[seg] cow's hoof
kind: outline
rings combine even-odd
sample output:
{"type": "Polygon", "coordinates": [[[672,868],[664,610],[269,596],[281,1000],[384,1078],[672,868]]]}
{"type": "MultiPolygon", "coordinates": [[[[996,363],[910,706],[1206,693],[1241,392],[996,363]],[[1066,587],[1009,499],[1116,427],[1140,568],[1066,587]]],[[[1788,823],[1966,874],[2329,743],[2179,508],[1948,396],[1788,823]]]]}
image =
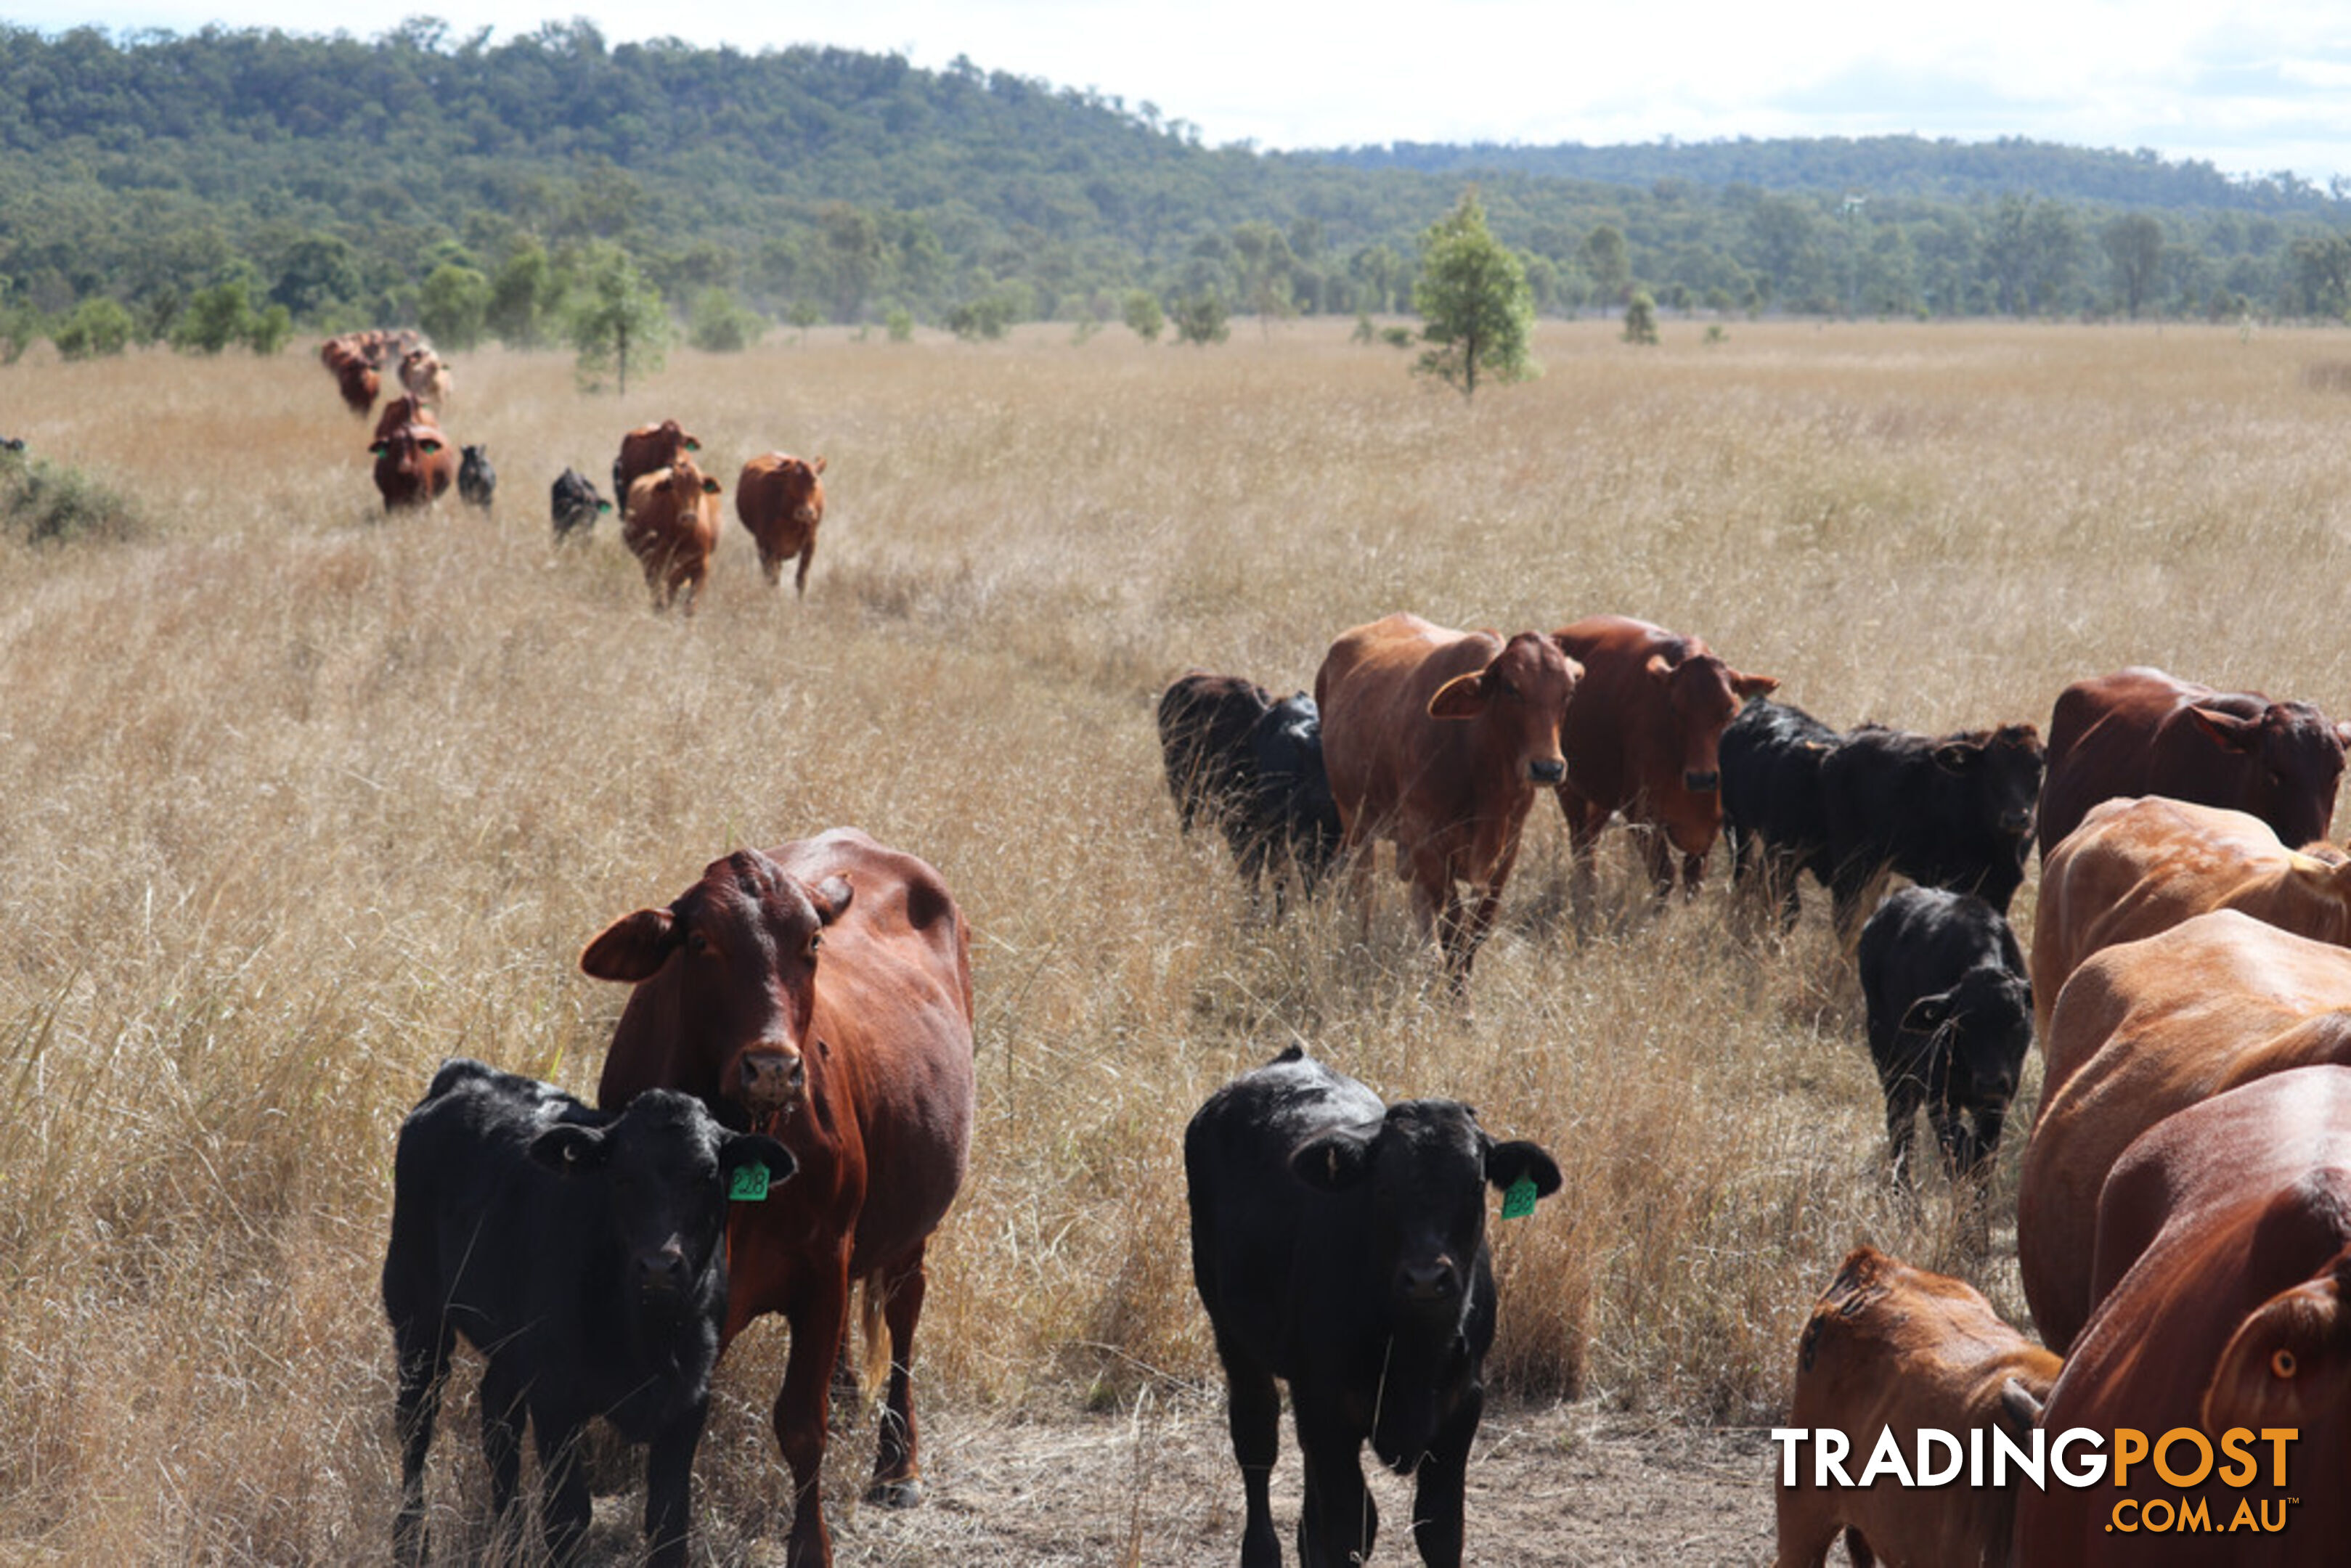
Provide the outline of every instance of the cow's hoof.
{"type": "Polygon", "coordinates": [[[865,1494],[865,1501],[892,1509],[914,1508],[921,1500],[921,1485],[918,1479],[910,1479],[899,1480],[874,1482],[865,1494]]]}

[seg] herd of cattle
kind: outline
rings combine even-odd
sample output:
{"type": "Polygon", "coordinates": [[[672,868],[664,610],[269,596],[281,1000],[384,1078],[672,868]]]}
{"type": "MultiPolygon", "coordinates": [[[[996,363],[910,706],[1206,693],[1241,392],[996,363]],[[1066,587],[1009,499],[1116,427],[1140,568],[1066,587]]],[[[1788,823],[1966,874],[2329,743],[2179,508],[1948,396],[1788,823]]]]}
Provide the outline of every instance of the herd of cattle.
{"type": "MultiPolygon", "coordinates": [[[[688,614],[696,605],[719,539],[718,483],[695,461],[701,444],[673,419],[639,427],[625,434],[612,467],[613,499],[601,496],[589,477],[568,465],[550,486],[550,517],[557,541],[585,538],[598,517],[620,507],[622,543],[640,562],[657,609],[666,609],[683,594],[688,614]]],[[[373,329],[329,338],[319,350],[347,407],[362,419],[373,410],[385,367],[394,367],[403,393],[386,402],[371,438],[374,481],[386,513],[432,505],[455,486],[462,500],[487,512],[494,507],[496,475],[485,445],[466,445],[455,454],[439,423],[450,398],[451,374],[435,351],[411,329],[373,329]]],[[[737,517],[755,542],[768,583],[779,586],[784,564],[796,560],[795,591],[804,595],[825,504],[821,481],[827,460],[770,452],[745,463],[735,492],[737,517]]]]}
{"type": "MultiPolygon", "coordinates": [[[[1767,696],[1777,682],[1732,671],[1697,640],[1613,616],[1506,639],[1395,615],[1341,634],[1306,694],[1278,703],[1249,681],[1193,672],[1168,688],[1158,709],[1164,760],[1183,822],[1217,821],[1250,882],[1290,869],[1307,892],[1344,858],[1362,880],[1382,839],[1456,989],[1465,987],[1540,790],[1557,794],[1572,835],[1579,924],[1590,917],[1591,842],[1614,815],[1641,831],[1657,895],[1694,885],[1718,831],[1727,831],[1740,903],[1795,918],[1804,873],[1830,890],[1837,930],[1853,942],[1896,1174],[1907,1186],[1915,1119],[1923,1109],[1964,1196],[1978,1207],[2028,1047],[2043,1041],[2043,1089],[2020,1176],[2017,1229],[2021,1278],[2045,1349],[2002,1322],[1972,1288],[1859,1248],[1820,1300],[1800,1342],[1792,1421],[1848,1432],[1857,1457],[1891,1432],[1907,1456],[1921,1429],[1978,1429],[2296,1430],[2291,1530],[2229,1544],[2231,1563],[2332,1561],[2351,1515],[2351,861],[2325,841],[2351,734],[2307,704],[2214,690],[2142,667],[2075,683],[2057,697],[2046,742],[2029,722],[1930,737],[1871,725],[1843,733],[1767,696]],[[2029,963],[2005,916],[2036,840],[2043,864],[2029,963]],[[1860,921],[1867,894],[1891,870],[1910,881],[1860,921]]],[[[2066,1564],[2221,1560],[2207,1539],[2112,1531],[2115,1501],[2166,1499],[2231,1518],[2218,1471],[2180,1487],[2144,1466],[2119,1490],[1813,1485],[1805,1471],[1780,1490],[1780,1565],[1819,1565],[1841,1531],[1855,1563],[2066,1564]]],[[[1251,1492],[1244,1563],[1276,1562],[1260,1477],[1271,1455],[1269,1373],[1290,1377],[1310,1482],[1300,1547],[1310,1563],[1369,1550],[1373,1514],[1334,1519],[1317,1490],[1355,1509],[1358,1489],[1320,1469],[1317,1450],[1361,1444],[1410,1469],[1369,1426],[1325,1417],[1331,1383],[1365,1391],[1298,1344],[1270,1352],[1262,1330],[1228,1332],[1216,1291],[1226,1277],[1198,1237],[1201,1177],[1195,1172],[1196,1263],[1231,1384],[1234,1443],[1251,1492]]],[[[1416,1517],[1427,1562],[1458,1563],[1458,1515],[1424,1472],[1416,1517]]],[[[1305,1093],[1264,1088],[1259,1122],[1303,1152],[1305,1093]]],[[[1255,1267],[1295,1292],[1285,1254],[1259,1250],[1255,1267]]],[[[1402,1273],[1384,1285],[1392,1320],[1407,1316],[1402,1273]]],[[[1431,1440],[1423,1463],[1447,1476],[1455,1450],[1431,1440]]],[[[1483,1338],[1458,1342],[1471,1385],[1483,1338]]]]}
{"type": "MultiPolygon", "coordinates": [[[[1855,952],[1897,1171],[1923,1108],[1963,1196],[1978,1205],[2025,1052],[2037,1031],[2046,1064],[2017,1200],[2021,1274],[2045,1349],[2002,1322],[1972,1288],[1859,1248],[1819,1301],[1798,1346],[1792,1419],[1849,1433],[1856,1454],[1927,1429],[2297,1429],[2293,1528],[2231,1547],[2231,1562],[2320,1560],[2351,1526],[2351,858],[2324,843],[2351,733],[2302,704],[2215,691],[2143,668],[2076,683],[2058,697],[2047,745],[2027,722],[1931,737],[1869,725],[1843,734],[1770,697],[1777,681],[1735,671],[1697,639],[1611,616],[1505,639],[1395,615],[1341,634],[1307,694],[1278,701],[1247,680],[1191,673],[1166,689],[1157,716],[1180,821],[1222,828],[1246,876],[1314,892],[1343,863],[1364,883],[1383,840],[1453,988],[1465,990],[1539,790],[1558,796],[1576,850],[1579,915],[1591,912],[1590,846],[1613,817],[1643,832],[1657,896],[1693,888],[1723,827],[1749,905],[1792,917],[1804,873],[1824,885],[1855,952]],[[2006,921],[2038,822],[2043,871],[2029,962],[2006,921]],[[1861,920],[1866,893],[1890,869],[1911,882],[1861,920]]],[[[773,1427],[794,1487],[788,1562],[830,1563],[819,1486],[835,1382],[851,1382],[852,1301],[865,1334],[864,1385],[886,1387],[868,1498],[902,1506],[919,1494],[918,1434],[910,1380],[929,1240],[965,1176],[976,1109],[970,931],[950,892],[925,862],[847,829],[715,862],[677,898],[618,917],[580,953],[585,974],[630,986],[592,1106],[468,1061],[445,1064],[402,1129],[382,1294],[399,1352],[400,1556],[427,1554],[422,1473],[455,1335],[483,1352],[483,1440],[500,1519],[514,1503],[526,1421],[541,1455],[543,1542],[558,1562],[577,1553],[589,1513],[573,1438],[592,1414],[648,1446],[645,1531],[654,1562],[684,1559],[689,1469],[718,1355],[752,1319],[780,1312],[792,1330],[773,1427]]],[[[1461,1561],[1466,1471],[1496,1319],[1485,1188],[1520,1215],[1562,1186],[1559,1165],[1536,1144],[1494,1138],[1458,1101],[1396,1103],[1293,1048],[1211,1094],[1184,1134],[1194,1277],[1228,1380],[1231,1441],[1244,1483],[1244,1568],[1280,1563],[1268,1492],[1284,1382],[1305,1467],[1299,1554],[1314,1568],[1367,1559],[1377,1530],[1361,1449],[1416,1481],[1410,1535],[1428,1564],[1461,1561]]],[[[2212,1561],[2209,1542],[2109,1533],[2112,1498],[2156,1495],[2146,1466],[2127,1490],[1782,1485],[1780,1563],[1818,1565],[1840,1531],[1855,1563],[2212,1561]]],[[[673,425],[632,434],[615,487],[684,486],[692,440],[673,425]]]]}

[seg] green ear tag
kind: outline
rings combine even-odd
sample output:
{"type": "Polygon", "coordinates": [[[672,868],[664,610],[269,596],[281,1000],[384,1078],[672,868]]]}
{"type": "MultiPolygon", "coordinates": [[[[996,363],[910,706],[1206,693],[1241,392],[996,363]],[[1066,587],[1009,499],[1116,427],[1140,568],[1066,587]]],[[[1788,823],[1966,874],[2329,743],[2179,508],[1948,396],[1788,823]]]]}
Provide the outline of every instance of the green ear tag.
{"type": "Polygon", "coordinates": [[[737,1202],[760,1202],[768,1198],[770,1183],[770,1169],[763,1163],[753,1162],[737,1167],[733,1174],[727,1195],[729,1200],[737,1202]]]}
{"type": "Polygon", "coordinates": [[[1505,1191],[1499,1217],[1504,1219],[1522,1218],[1534,1213],[1539,1195],[1535,1183],[1531,1177],[1521,1175],[1505,1191]]]}

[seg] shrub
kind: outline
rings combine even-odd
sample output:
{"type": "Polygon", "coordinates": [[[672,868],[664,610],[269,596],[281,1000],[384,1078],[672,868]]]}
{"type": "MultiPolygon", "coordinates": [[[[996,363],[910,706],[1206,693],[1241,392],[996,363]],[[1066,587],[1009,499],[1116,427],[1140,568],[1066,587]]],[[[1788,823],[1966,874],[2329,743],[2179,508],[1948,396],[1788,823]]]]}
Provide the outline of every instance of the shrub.
{"type": "Polygon", "coordinates": [[[127,308],[110,297],[98,296],[83,300],[52,338],[63,359],[77,361],[123,353],[137,327],[127,308]]]}
{"type": "Polygon", "coordinates": [[[144,518],[113,490],[76,469],[10,452],[0,454],[0,535],[31,545],[57,545],[82,538],[120,543],[141,537],[151,531],[144,518]]]}
{"type": "Polygon", "coordinates": [[[727,288],[714,285],[697,293],[689,316],[688,339],[695,348],[712,352],[739,352],[757,343],[768,323],[757,313],[742,306],[727,288]]]}
{"type": "Polygon", "coordinates": [[[1217,291],[1212,287],[1176,302],[1173,316],[1177,341],[1200,346],[1226,341],[1229,335],[1228,307],[1217,291]]]}
{"type": "Polygon", "coordinates": [[[1639,345],[1653,346],[1658,343],[1656,304],[1651,295],[1644,289],[1634,293],[1627,306],[1625,319],[1624,341],[1639,345]]]}
{"type": "Polygon", "coordinates": [[[1165,317],[1157,296],[1147,289],[1137,288],[1128,292],[1123,299],[1122,314],[1123,322],[1146,342],[1155,342],[1165,327],[1165,317]]]}

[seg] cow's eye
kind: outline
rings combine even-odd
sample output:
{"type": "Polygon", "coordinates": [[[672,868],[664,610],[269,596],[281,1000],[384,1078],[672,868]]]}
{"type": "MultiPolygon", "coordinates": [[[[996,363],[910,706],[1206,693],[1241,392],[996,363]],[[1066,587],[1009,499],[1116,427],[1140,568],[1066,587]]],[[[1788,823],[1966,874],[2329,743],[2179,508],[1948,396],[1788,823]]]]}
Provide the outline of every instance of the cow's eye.
{"type": "Polygon", "coordinates": [[[813,961],[822,942],[821,931],[810,933],[806,946],[806,956],[813,961]]]}
{"type": "Polygon", "coordinates": [[[1514,698],[1518,695],[1517,688],[1508,678],[1498,675],[1494,678],[1495,694],[1503,698],[1514,698]]]}
{"type": "Polygon", "coordinates": [[[688,933],[685,944],[689,951],[695,956],[707,956],[711,950],[711,945],[705,934],[698,930],[693,930],[688,933]]]}

